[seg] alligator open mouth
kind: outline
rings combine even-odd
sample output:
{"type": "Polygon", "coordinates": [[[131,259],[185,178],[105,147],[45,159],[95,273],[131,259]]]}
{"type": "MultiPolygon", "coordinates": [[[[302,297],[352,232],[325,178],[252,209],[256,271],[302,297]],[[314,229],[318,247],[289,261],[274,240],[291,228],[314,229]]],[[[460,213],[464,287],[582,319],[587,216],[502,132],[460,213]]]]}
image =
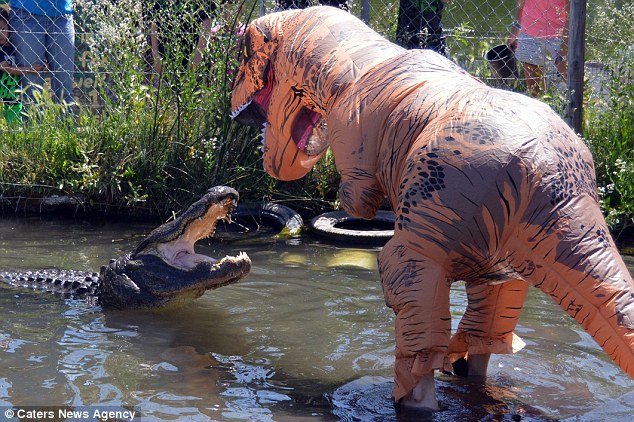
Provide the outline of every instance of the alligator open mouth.
{"type": "Polygon", "coordinates": [[[40,270],[23,274],[18,272],[0,272],[0,278],[10,284],[79,297],[85,296],[97,298],[96,302],[105,308],[128,309],[147,309],[183,305],[202,295],[208,290],[234,283],[248,275],[251,268],[251,261],[245,252],[217,259],[195,252],[194,248],[197,241],[212,236],[220,220],[230,220],[230,216],[238,201],[238,192],[230,187],[218,186],[208,190],[204,196],[193,204],[179,216],[155,229],[131,252],[111,261],[108,265],[101,266],[100,274],[69,270],[40,270]]]}
{"type": "Polygon", "coordinates": [[[195,252],[195,244],[200,240],[211,237],[215,232],[218,222],[222,220],[231,222],[231,213],[237,205],[238,195],[234,190],[226,187],[216,187],[209,190],[207,194],[197,202],[191,205],[185,213],[176,219],[161,226],[148,235],[135,249],[131,255],[132,260],[142,255],[154,255],[159,258],[170,267],[183,271],[199,271],[204,268],[212,274],[216,272],[223,272],[223,267],[232,267],[234,272],[237,268],[240,276],[246,275],[250,269],[250,260],[246,254],[242,252],[235,256],[226,256],[220,260],[195,252]]]}
{"type": "Polygon", "coordinates": [[[223,220],[230,222],[230,213],[235,207],[235,201],[227,199],[218,204],[211,206],[204,215],[191,220],[185,224],[181,235],[174,240],[158,243],[156,248],[163,260],[172,266],[184,269],[189,269],[194,267],[201,262],[208,262],[215,264],[218,260],[206,255],[196,253],[194,248],[197,241],[211,237],[214,234],[218,221],[223,220]]]}
{"type": "Polygon", "coordinates": [[[236,206],[239,196],[237,191],[227,186],[218,186],[211,189],[177,218],[158,227],[139,243],[132,253],[118,259],[103,267],[100,274],[101,284],[100,304],[110,307],[164,307],[170,305],[181,305],[201,296],[207,289],[214,289],[240,280],[249,273],[252,264],[246,253],[241,252],[235,256],[226,256],[221,259],[217,259],[195,252],[196,241],[212,236],[220,219],[230,221],[230,214],[236,206]]]}
{"type": "Polygon", "coordinates": [[[174,306],[182,305],[204,294],[206,290],[213,289],[236,282],[248,274],[252,264],[246,253],[242,252],[235,256],[226,256],[220,260],[195,252],[194,248],[197,241],[212,236],[219,220],[230,220],[231,211],[237,206],[238,192],[226,186],[218,186],[211,189],[199,200],[193,204],[181,215],[173,220],[158,227],[139,243],[132,253],[112,262],[107,266],[102,267],[100,275],[101,283],[100,305],[111,307],[129,307],[142,308],[174,306]]]}

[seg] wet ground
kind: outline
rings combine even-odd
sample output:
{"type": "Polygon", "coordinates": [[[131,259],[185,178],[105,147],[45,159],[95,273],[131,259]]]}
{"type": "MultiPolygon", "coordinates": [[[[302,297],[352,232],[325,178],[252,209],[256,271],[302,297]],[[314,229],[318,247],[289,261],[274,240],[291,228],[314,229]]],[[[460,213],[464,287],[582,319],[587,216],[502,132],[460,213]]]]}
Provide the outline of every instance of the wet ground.
{"type": "MultiPolygon", "coordinates": [[[[243,242],[210,240],[199,251],[216,257],[243,249],[253,258],[253,272],[242,282],[210,292],[187,308],[160,312],[105,312],[82,301],[64,300],[58,296],[0,285],[0,406],[66,406],[79,409],[86,406],[104,406],[110,409],[132,409],[142,412],[144,420],[345,421],[394,421],[417,420],[450,421],[577,421],[620,421],[634,418],[634,384],[568,316],[540,292],[532,288],[517,331],[528,345],[516,356],[494,356],[487,384],[479,385],[454,376],[438,375],[441,411],[434,414],[412,415],[398,413],[391,401],[393,352],[393,315],[384,305],[376,264],[377,248],[341,247],[308,236],[292,240],[252,239],[243,242]]],[[[50,222],[34,219],[0,219],[0,270],[64,268],[93,270],[127,251],[154,226],[50,222]]],[[[467,301],[462,284],[453,286],[451,308],[456,326],[467,301]]],[[[631,269],[634,259],[626,257],[631,269]]]]}

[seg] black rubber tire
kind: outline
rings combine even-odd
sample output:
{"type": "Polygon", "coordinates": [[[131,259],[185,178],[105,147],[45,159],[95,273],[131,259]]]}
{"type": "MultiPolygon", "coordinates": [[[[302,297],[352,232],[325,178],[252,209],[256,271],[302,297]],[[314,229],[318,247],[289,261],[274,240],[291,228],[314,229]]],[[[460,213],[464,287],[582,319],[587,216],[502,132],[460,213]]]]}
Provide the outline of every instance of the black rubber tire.
{"type": "Polygon", "coordinates": [[[231,215],[237,219],[250,217],[260,220],[271,220],[279,224],[282,228],[278,235],[281,236],[295,236],[300,234],[303,229],[304,225],[303,219],[297,212],[286,206],[274,203],[267,203],[239,205],[231,215]]]}
{"type": "Polygon", "coordinates": [[[377,214],[373,220],[365,220],[360,218],[352,217],[344,211],[335,211],[322,214],[312,219],[310,224],[311,230],[322,236],[337,240],[354,243],[379,244],[384,244],[394,235],[394,230],[350,229],[336,226],[343,224],[357,225],[361,226],[365,224],[371,226],[373,221],[393,226],[395,221],[395,216],[393,212],[381,210],[377,214]]]}

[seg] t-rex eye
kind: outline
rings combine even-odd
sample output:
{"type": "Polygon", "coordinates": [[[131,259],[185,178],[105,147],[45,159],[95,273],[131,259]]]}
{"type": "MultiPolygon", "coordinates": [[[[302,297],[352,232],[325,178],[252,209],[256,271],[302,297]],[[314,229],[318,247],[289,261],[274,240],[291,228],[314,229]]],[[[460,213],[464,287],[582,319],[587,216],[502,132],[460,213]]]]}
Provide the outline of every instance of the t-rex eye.
{"type": "Polygon", "coordinates": [[[265,27],[263,28],[257,25],[255,25],[255,28],[259,33],[262,36],[264,44],[265,43],[267,43],[271,41],[272,37],[269,30],[265,27]]]}
{"type": "Polygon", "coordinates": [[[242,42],[243,50],[243,57],[244,59],[248,59],[250,57],[253,50],[252,44],[252,40],[251,36],[249,32],[246,32],[246,33],[242,42]]]}

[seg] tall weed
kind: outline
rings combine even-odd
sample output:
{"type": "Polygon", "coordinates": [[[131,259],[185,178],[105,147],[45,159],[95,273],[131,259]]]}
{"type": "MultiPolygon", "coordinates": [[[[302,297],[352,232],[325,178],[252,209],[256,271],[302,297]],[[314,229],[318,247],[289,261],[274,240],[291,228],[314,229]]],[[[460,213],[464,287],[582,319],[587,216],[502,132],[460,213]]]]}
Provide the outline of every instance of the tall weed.
{"type": "Polygon", "coordinates": [[[626,227],[634,223],[634,27],[622,23],[634,20],[634,4],[610,0],[598,8],[594,21],[588,32],[593,42],[589,44],[589,55],[602,62],[609,76],[606,89],[609,94],[607,97],[599,95],[590,95],[587,100],[584,117],[584,134],[592,150],[595,162],[599,191],[603,210],[607,217],[608,223],[613,227],[626,227]]]}

